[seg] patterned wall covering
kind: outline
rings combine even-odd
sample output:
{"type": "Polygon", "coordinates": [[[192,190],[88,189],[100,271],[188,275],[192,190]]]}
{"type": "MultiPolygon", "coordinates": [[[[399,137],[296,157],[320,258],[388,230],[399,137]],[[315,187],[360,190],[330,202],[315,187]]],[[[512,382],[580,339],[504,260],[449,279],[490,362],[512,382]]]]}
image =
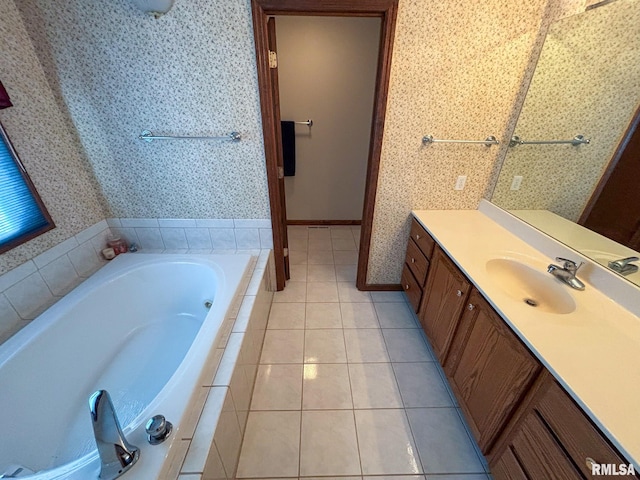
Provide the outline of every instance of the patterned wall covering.
{"type": "Polygon", "coordinates": [[[168,14],[157,20],[139,11],[127,0],[72,0],[61,2],[50,0],[25,0],[17,2],[53,88],[67,106],[111,210],[110,214],[117,217],[211,218],[269,218],[269,210],[250,8],[249,1],[212,2],[207,0],[178,1],[168,14]],[[188,140],[145,143],[136,138],[144,128],[160,134],[215,136],[238,130],[244,138],[238,143],[188,140]]]}
{"type": "Polygon", "coordinates": [[[14,106],[0,112],[0,119],[22,161],[54,220],[56,228],[0,256],[0,274],[12,269],[103,219],[105,211],[99,189],[90,170],[76,132],[56,102],[53,93],[48,86],[46,77],[37,57],[19,13],[12,0],[0,0],[0,78],[8,91],[14,106]]]}
{"type": "Polygon", "coordinates": [[[580,133],[591,140],[591,144],[575,147],[569,145],[519,146],[509,149],[492,201],[502,207],[509,209],[546,209],[573,221],[578,219],[596,184],[618,145],[640,102],[640,12],[638,0],[618,0],[612,3],[554,23],[547,38],[515,132],[524,140],[555,139],[569,139],[580,133]],[[520,190],[512,191],[510,187],[514,175],[524,176],[520,190]]]}
{"type": "MultiPolygon", "coordinates": [[[[96,0],[22,0],[17,3],[58,101],[68,108],[113,216],[131,217],[236,218],[267,218],[269,213],[249,0],[211,2],[203,0],[178,1],[168,14],[156,21],[135,10],[127,0],[100,1],[96,0]],[[163,133],[188,134],[218,134],[237,128],[246,138],[239,144],[176,142],[147,145],[134,139],[144,128],[163,133]]],[[[422,148],[420,140],[426,132],[441,138],[483,138],[491,133],[504,141],[509,135],[524,94],[522,82],[532,70],[530,55],[537,43],[547,0],[533,0],[513,9],[513,2],[506,0],[435,2],[427,8],[420,0],[400,0],[388,109],[373,233],[369,283],[398,283],[408,231],[408,215],[412,208],[474,208],[491,187],[506,147],[435,145],[422,148]],[[467,187],[461,192],[452,189],[459,174],[468,174],[467,187]]],[[[561,5],[584,5],[584,0],[565,0],[561,5]]]]}
{"type": "Polygon", "coordinates": [[[401,0],[393,56],[388,108],[381,162],[380,179],[373,229],[374,233],[368,278],[369,283],[395,283],[399,281],[409,227],[408,214],[413,209],[475,209],[490,183],[494,166],[506,146],[443,144],[421,145],[422,135],[429,134],[441,139],[482,139],[492,134],[504,143],[508,125],[544,14],[546,1],[538,0],[521,4],[516,10],[509,0],[494,0],[483,2],[434,2],[427,8],[419,0],[401,0]],[[464,191],[453,190],[458,175],[468,175],[464,191]]]}

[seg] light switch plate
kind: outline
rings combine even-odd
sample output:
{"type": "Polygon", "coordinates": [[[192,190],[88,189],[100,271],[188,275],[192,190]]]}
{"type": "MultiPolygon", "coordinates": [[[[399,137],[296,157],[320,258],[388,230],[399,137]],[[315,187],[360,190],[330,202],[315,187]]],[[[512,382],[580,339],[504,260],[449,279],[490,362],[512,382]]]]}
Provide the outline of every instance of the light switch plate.
{"type": "Polygon", "coordinates": [[[466,175],[462,175],[458,176],[454,189],[455,190],[462,190],[464,189],[467,177],[466,175]]]}
{"type": "Polygon", "coordinates": [[[519,190],[523,179],[523,176],[521,176],[517,175],[513,177],[512,183],[510,189],[511,190],[519,190]]]}

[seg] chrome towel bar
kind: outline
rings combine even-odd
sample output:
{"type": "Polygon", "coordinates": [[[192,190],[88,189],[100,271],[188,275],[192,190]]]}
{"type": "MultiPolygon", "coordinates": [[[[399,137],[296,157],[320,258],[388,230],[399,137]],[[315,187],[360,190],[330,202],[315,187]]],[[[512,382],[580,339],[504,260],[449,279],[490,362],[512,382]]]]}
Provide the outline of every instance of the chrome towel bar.
{"type": "Polygon", "coordinates": [[[445,140],[435,139],[430,135],[425,135],[422,139],[423,145],[434,143],[452,143],[475,144],[483,144],[488,147],[499,144],[499,142],[494,136],[490,136],[483,140],[476,141],[474,140],[445,140]]]}
{"type": "Polygon", "coordinates": [[[310,127],[314,126],[313,125],[313,120],[309,119],[310,120],[302,121],[296,121],[293,123],[297,124],[306,125],[310,127]]]}
{"type": "Polygon", "coordinates": [[[570,144],[574,146],[585,144],[590,144],[590,139],[585,139],[583,135],[576,135],[573,139],[569,140],[561,140],[539,141],[524,141],[519,137],[514,135],[511,139],[509,146],[514,147],[518,145],[533,144],[570,144]]]}
{"type": "Polygon", "coordinates": [[[144,130],[138,137],[138,139],[143,140],[147,142],[151,142],[154,140],[193,139],[194,140],[226,140],[234,142],[238,142],[241,140],[241,136],[239,132],[232,132],[224,136],[211,137],[205,136],[198,137],[196,136],[166,136],[155,135],[148,130],[144,130]]]}

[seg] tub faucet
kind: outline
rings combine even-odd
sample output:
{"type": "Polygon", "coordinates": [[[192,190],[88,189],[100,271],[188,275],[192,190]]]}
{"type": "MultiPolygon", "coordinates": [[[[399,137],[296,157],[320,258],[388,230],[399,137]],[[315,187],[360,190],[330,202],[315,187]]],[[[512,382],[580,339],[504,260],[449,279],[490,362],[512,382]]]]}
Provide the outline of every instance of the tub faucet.
{"type": "Polygon", "coordinates": [[[96,442],[101,462],[100,479],[112,480],[120,476],[130,469],[139,458],[139,449],[128,442],[123,433],[112,403],[109,393],[105,390],[100,390],[91,395],[89,400],[92,423],[96,442]]]}
{"type": "Polygon", "coordinates": [[[577,264],[574,261],[559,257],[557,257],[555,261],[562,262],[562,267],[554,264],[550,264],[547,271],[555,277],[562,281],[564,283],[577,290],[584,290],[585,286],[583,282],[576,278],[576,271],[582,266],[584,262],[577,264]]]}

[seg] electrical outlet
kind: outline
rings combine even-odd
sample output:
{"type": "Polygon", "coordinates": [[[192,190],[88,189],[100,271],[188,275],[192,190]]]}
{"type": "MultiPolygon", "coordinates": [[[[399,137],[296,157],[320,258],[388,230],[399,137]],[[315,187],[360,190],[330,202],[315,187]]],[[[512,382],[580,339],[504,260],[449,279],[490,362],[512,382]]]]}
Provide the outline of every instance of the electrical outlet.
{"type": "Polygon", "coordinates": [[[523,179],[523,176],[521,176],[517,175],[513,177],[512,183],[510,189],[511,190],[516,191],[514,190],[519,190],[523,179]]]}
{"type": "Polygon", "coordinates": [[[467,177],[466,175],[461,175],[457,177],[457,180],[455,184],[454,190],[462,190],[464,189],[467,177]]]}

